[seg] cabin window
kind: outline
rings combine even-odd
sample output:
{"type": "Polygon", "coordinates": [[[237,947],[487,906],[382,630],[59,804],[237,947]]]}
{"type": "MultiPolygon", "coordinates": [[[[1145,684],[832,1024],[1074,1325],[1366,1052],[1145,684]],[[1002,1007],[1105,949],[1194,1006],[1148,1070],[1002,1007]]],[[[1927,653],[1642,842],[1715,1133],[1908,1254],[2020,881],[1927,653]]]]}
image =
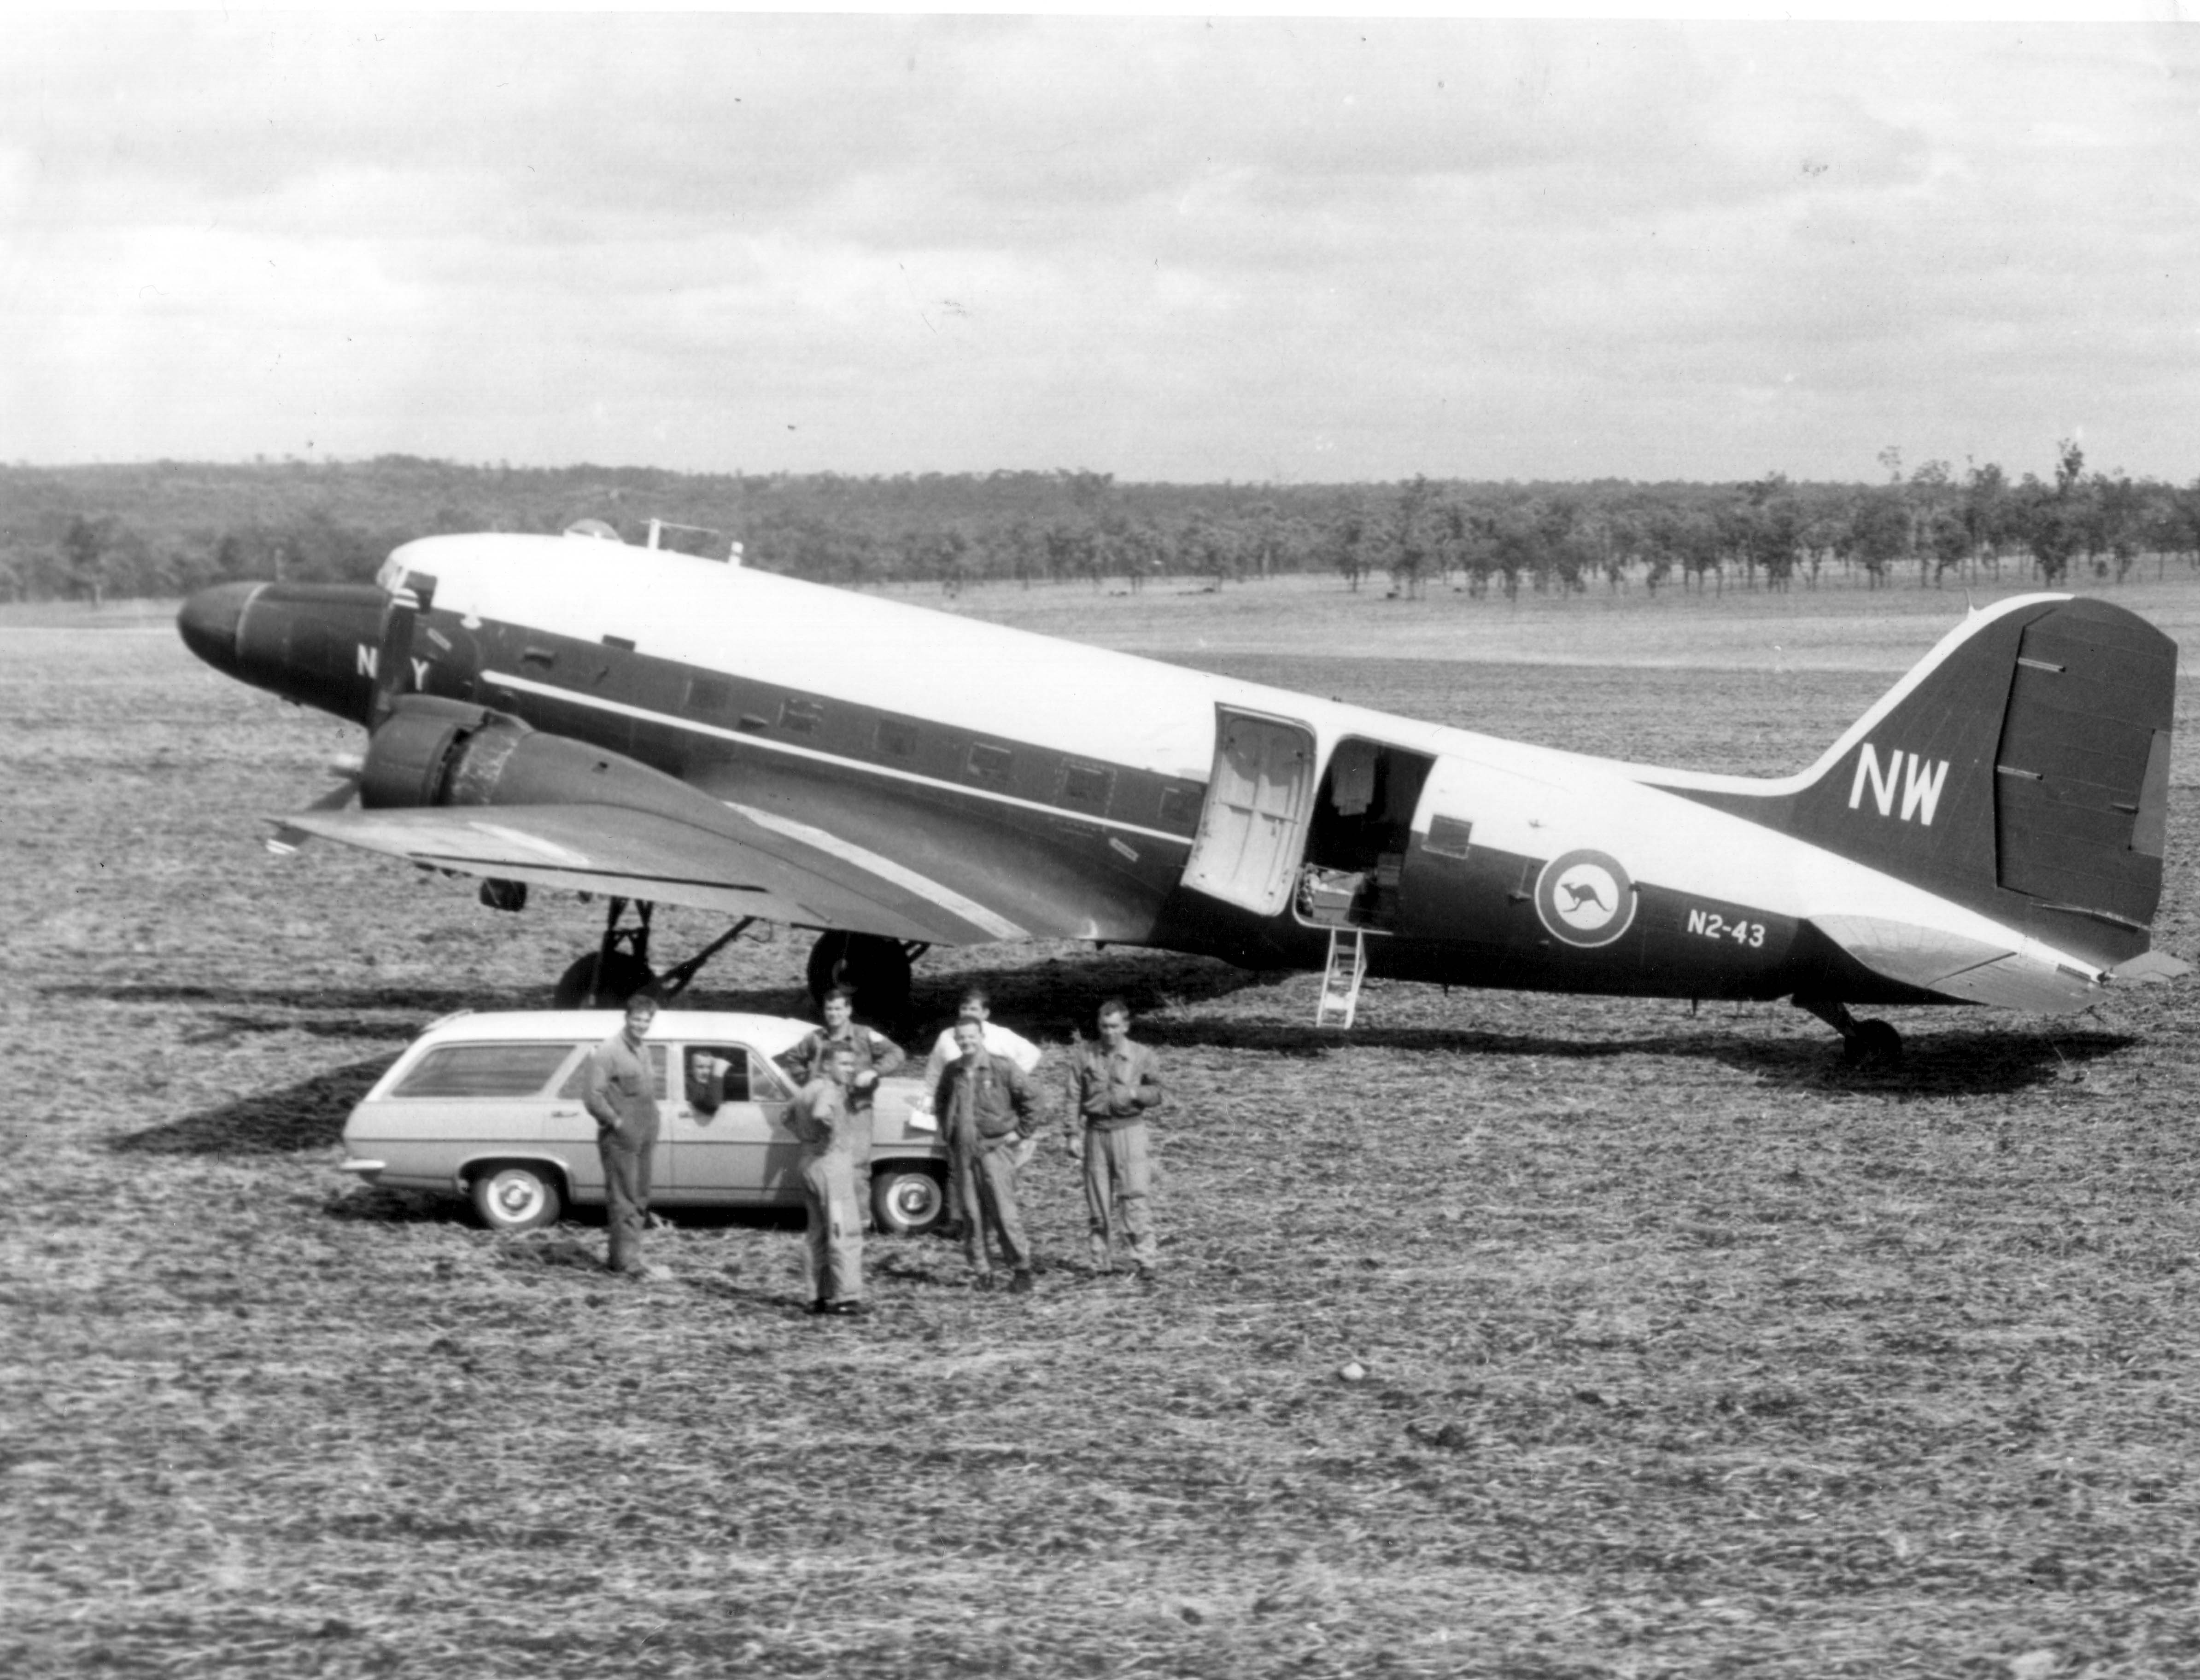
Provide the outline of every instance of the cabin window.
{"type": "Polygon", "coordinates": [[[524,648],[521,656],[523,664],[547,668],[554,664],[556,655],[553,648],[530,644],[524,648]]]}
{"type": "Polygon", "coordinates": [[[916,757],[919,746],[919,732],[914,724],[890,718],[881,718],[878,724],[875,738],[876,751],[882,756],[907,760],[916,757]]]}
{"type": "Polygon", "coordinates": [[[1189,825],[1196,814],[1197,803],[1197,791],[1193,788],[1179,785],[1165,789],[1161,796],[1159,814],[1161,823],[1171,825],[1189,825]]]}
{"type": "Polygon", "coordinates": [[[1472,823],[1437,814],[1432,817],[1425,849],[1429,854],[1463,860],[1469,858],[1472,823]]]}
{"type": "Polygon", "coordinates": [[[389,1094],[393,1099],[465,1098],[525,1098],[537,1094],[566,1060],[574,1047],[559,1041],[528,1043],[445,1045],[429,1051],[389,1094]]]}
{"type": "Polygon", "coordinates": [[[633,652],[636,648],[636,643],[631,639],[607,634],[601,639],[603,645],[617,650],[633,652]]]}
{"type": "Polygon", "coordinates": [[[815,733],[824,720],[825,710],[822,702],[812,699],[789,698],[782,703],[780,720],[781,726],[793,733],[815,733]]]}
{"type": "Polygon", "coordinates": [[[1112,772],[1103,767],[1072,762],[1065,766],[1061,797],[1064,802],[1096,811],[1105,810],[1112,788],[1112,772]]]}
{"type": "Polygon", "coordinates": [[[967,761],[967,769],[970,779],[987,786],[1003,787],[1008,784],[1013,755],[1009,749],[978,743],[971,748],[967,761]]]}
{"type": "Polygon", "coordinates": [[[692,678],[688,686],[688,703],[690,710],[721,715],[730,709],[732,703],[732,687],[730,683],[719,678],[692,678]]]}

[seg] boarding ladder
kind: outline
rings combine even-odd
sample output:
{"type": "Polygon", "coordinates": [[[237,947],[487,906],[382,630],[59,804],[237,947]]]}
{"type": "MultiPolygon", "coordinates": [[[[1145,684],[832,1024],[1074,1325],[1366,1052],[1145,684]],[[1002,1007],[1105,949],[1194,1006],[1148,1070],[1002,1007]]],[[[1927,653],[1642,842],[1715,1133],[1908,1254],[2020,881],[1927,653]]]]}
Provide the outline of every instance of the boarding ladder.
{"type": "Polygon", "coordinates": [[[1316,1019],[1317,1027],[1333,1026],[1349,1029],[1353,1024],[1366,967],[1364,934],[1359,926],[1331,927],[1328,958],[1316,1019]]]}

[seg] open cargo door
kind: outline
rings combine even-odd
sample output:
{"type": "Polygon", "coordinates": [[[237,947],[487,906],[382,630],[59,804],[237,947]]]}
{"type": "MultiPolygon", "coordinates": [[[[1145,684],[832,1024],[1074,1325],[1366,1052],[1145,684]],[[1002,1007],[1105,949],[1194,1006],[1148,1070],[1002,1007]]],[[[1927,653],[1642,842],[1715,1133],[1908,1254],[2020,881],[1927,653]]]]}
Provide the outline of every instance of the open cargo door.
{"type": "Polygon", "coordinates": [[[1312,728],[1302,722],[1217,706],[1217,749],[1197,835],[1183,878],[1183,885],[1261,915],[1275,915],[1290,901],[1303,849],[1315,783],[1316,744],[1312,728]]]}

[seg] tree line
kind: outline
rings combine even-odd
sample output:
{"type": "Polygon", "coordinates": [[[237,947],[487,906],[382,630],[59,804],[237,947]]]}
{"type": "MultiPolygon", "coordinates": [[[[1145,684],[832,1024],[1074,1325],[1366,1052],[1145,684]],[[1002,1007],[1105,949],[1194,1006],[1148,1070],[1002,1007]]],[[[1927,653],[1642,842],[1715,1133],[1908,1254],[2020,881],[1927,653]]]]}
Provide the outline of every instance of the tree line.
{"type": "Polygon", "coordinates": [[[1407,598],[1438,583],[1477,597],[1625,590],[1887,586],[1911,574],[1921,586],[1988,579],[2052,586],[2126,578],[2147,557],[2159,576],[2174,562],[2200,570],[2200,487],[2090,470],[2077,442],[2063,440],[2047,477],[1934,460],[1906,471],[1896,449],[1881,453],[1887,480],[1871,484],[1794,482],[1777,474],[1747,482],[1485,482],[1417,477],[1396,484],[1124,484],[1090,470],[881,475],[684,474],[646,468],[511,468],[384,456],[367,461],[0,468],[0,600],[172,597],[234,578],[366,582],[395,545],[424,534],[475,530],[553,533],[592,517],[641,542],[655,520],[665,545],[723,556],[738,541],[746,563],[842,586],[1065,582],[1138,588],[1156,577],[1195,577],[1209,587],[1290,573],[1333,572],[1352,590],[1378,580],[1407,598]]]}

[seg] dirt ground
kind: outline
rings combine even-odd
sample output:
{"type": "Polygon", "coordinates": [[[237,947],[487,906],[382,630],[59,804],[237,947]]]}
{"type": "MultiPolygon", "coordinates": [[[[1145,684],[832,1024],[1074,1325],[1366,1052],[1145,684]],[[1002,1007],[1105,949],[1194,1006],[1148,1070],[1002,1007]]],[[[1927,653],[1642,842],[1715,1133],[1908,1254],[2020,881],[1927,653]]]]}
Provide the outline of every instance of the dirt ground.
{"type": "MultiPolygon", "coordinates": [[[[425,1021],[455,1007],[538,1006],[597,914],[568,899],[499,916],[457,882],[323,848],[271,858],[257,819],[304,804],[357,735],[198,668],[160,617],[0,617],[0,790],[4,790],[8,1213],[0,1226],[0,1669],[12,1675],[761,1675],[2188,1676],[2200,1671],[2200,1403],[2191,1118],[2197,990],[2162,987],[2055,1022],[1969,1010],[1896,1012],[1911,1053],[1899,1073],[1844,1072],[1824,1028],[1795,1011],[1371,988],[1352,1034],[1313,1032],[1314,983],[1153,954],[1046,946],[935,954],[919,966],[920,1009],[943,1020],[963,978],[986,976],[998,1017],[1061,1053],[1102,996],[1124,993],[1166,1060],[1163,1284],[1150,1292],[1088,1277],[1072,1170],[1051,1141],[1028,1180],[1044,1272],[1029,1298],[978,1294],[943,1241],[875,1241],[869,1321],[802,1315],[799,1228],[779,1219],[688,1218],[651,1240],[671,1280],[626,1286],[600,1274],[600,1221],[500,1240],[450,1202],[366,1189],[334,1170],[346,1108],[425,1021]]],[[[1962,610],[1854,596],[1810,613],[1812,645],[1863,651],[1797,662],[1718,603],[1600,607],[1595,630],[1566,634],[1556,604],[1451,604],[1395,643],[1355,604],[1309,639],[1318,591],[1093,604],[1080,591],[985,592],[976,610],[1399,710],[1624,757],[1772,773],[1809,761],[1962,610]],[[1629,662],[1628,611],[1658,656],[1629,662]]],[[[800,943],[741,944],[706,971],[693,1002],[800,1013],[800,943]]],[[[2197,953],[2191,716],[2181,715],[2162,947],[2197,953]]],[[[2117,592],[2178,632],[2200,589],[2117,592]]],[[[698,947],[715,926],[670,912],[659,950],[698,947]]]]}

